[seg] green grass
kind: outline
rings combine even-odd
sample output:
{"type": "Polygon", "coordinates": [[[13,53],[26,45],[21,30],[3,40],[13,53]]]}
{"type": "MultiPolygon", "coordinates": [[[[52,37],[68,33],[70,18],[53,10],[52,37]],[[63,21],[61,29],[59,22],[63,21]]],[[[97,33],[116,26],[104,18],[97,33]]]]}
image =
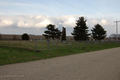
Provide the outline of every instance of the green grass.
{"type": "MultiPolygon", "coordinates": [[[[82,42],[72,42],[72,45],[69,46],[69,45],[61,43],[62,42],[59,42],[58,47],[58,49],[50,50],[44,50],[40,52],[36,52],[30,49],[26,49],[26,47],[29,48],[33,48],[33,50],[35,45],[34,42],[27,41],[29,42],[25,43],[27,42],[24,42],[25,48],[21,49],[22,48],[17,48],[17,45],[15,45],[15,41],[12,45],[11,43],[12,46],[11,47],[7,46],[6,46],[8,44],[3,42],[2,41],[2,45],[5,44],[7,44],[5,45],[5,46],[0,46],[0,65],[3,65],[16,63],[25,62],[29,61],[38,60],[50,58],[62,56],[74,54],[89,52],[94,51],[106,49],[117,47],[120,47],[120,43],[108,43],[110,42],[105,43],[101,43],[97,44],[91,43],[87,44],[82,42]]],[[[44,46],[45,49],[47,47],[45,42],[44,41],[43,46],[40,46],[43,44],[39,44],[38,47],[38,49],[42,49],[40,48],[44,46]]],[[[52,45],[52,43],[50,43],[50,48],[52,49],[56,47],[56,45],[52,45]]]]}

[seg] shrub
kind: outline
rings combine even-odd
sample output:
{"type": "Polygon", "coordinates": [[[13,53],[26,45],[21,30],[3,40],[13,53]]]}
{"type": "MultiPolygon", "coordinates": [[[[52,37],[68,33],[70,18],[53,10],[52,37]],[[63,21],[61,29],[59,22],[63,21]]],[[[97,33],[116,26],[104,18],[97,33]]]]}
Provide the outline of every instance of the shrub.
{"type": "Polygon", "coordinates": [[[26,33],[25,32],[22,36],[22,40],[29,40],[29,35],[26,33]]]}

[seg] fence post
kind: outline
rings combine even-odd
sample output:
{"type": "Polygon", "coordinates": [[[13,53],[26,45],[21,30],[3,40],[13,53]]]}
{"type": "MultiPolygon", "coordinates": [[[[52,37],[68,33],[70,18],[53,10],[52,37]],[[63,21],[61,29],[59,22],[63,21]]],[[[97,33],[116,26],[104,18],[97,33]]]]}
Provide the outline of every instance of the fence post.
{"type": "Polygon", "coordinates": [[[9,38],[8,40],[8,47],[9,45],[9,38]]]}
{"type": "Polygon", "coordinates": [[[58,39],[57,41],[57,50],[58,48],[58,39]]]}
{"type": "Polygon", "coordinates": [[[21,40],[19,40],[19,45],[21,48],[21,40]]]}
{"type": "Polygon", "coordinates": [[[37,51],[37,41],[36,39],[35,46],[35,51],[37,51]]]}
{"type": "Polygon", "coordinates": [[[42,51],[43,49],[43,39],[42,41],[42,51]]]}
{"type": "Polygon", "coordinates": [[[48,45],[47,49],[49,50],[49,42],[51,41],[47,40],[47,45],[48,45]]]}

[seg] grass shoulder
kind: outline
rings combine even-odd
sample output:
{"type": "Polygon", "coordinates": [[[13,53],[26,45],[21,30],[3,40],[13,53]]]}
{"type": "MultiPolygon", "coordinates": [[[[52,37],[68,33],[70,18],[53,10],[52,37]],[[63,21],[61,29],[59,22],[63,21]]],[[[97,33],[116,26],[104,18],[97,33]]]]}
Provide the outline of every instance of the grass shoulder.
{"type": "Polygon", "coordinates": [[[46,59],[56,57],[68,55],[82,53],[94,51],[106,49],[118,47],[120,47],[120,43],[106,43],[102,44],[86,44],[83,46],[76,46],[78,47],[74,46],[64,46],[57,48],[59,49],[53,50],[46,50],[39,52],[34,51],[29,49],[24,48],[10,47],[4,46],[0,46],[0,65],[3,65],[17,63],[30,61],[37,60],[46,59]]]}

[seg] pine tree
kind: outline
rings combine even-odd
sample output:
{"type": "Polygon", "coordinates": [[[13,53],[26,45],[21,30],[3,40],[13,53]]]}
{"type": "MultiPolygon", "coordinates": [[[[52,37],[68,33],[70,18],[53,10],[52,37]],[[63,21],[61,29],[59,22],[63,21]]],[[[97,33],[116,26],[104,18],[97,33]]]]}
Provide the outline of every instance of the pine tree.
{"type": "Polygon", "coordinates": [[[103,27],[99,24],[96,24],[92,30],[91,29],[92,33],[92,36],[94,39],[101,40],[105,38],[106,36],[106,32],[103,27]]]}
{"type": "Polygon", "coordinates": [[[63,27],[62,34],[62,41],[65,41],[66,39],[66,28],[63,27]]]}
{"type": "Polygon", "coordinates": [[[57,27],[55,30],[55,25],[49,24],[49,26],[48,24],[46,28],[47,30],[43,32],[46,33],[42,35],[45,36],[46,39],[52,38],[54,41],[55,38],[59,39],[61,35],[61,31],[60,30],[59,31],[57,27]]]}
{"type": "Polygon", "coordinates": [[[78,19],[76,25],[74,28],[73,33],[71,33],[74,37],[75,40],[88,40],[89,37],[87,37],[91,34],[88,34],[88,29],[87,31],[88,27],[86,25],[86,20],[84,20],[84,17],[79,17],[79,21],[78,19]]]}

